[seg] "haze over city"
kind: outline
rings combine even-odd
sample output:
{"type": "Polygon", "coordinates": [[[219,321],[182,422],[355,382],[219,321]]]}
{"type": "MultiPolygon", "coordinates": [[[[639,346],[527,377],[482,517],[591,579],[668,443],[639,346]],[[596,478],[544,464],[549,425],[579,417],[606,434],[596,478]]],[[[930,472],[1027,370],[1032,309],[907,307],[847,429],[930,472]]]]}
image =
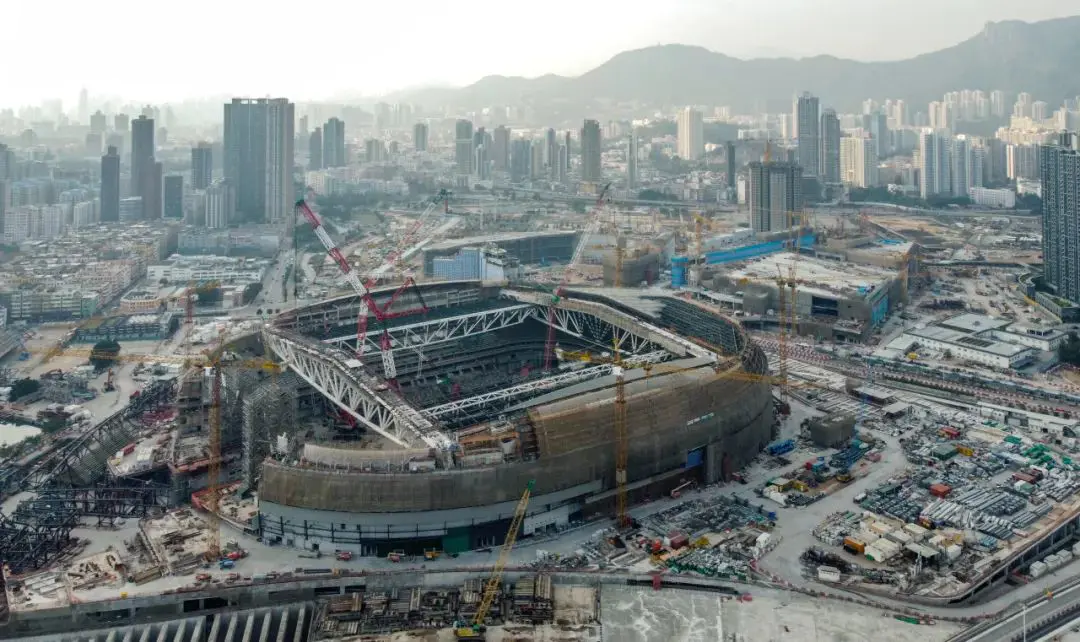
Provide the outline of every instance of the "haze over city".
{"type": "Polygon", "coordinates": [[[5,56],[0,92],[0,639],[33,642],[129,641],[514,642],[851,642],[1067,642],[1080,632],[1080,180],[1080,6],[1062,1],[805,0],[405,4],[318,0],[293,6],[205,0],[169,4],[61,2],[0,8],[5,56]]]}
{"type": "Polygon", "coordinates": [[[581,74],[624,50],[669,43],[697,45],[739,58],[828,55],[857,60],[896,60],[943,48],[973,35],[988,21],[1019,20],[1034,21],[1071,15],[1077,10],[1072,0],[873,0],[829,0],[827,11],[819,3],[802,0],[677,0],[655,4],[609,0],[554,0],[541,4],[476,0],[464,3],[359,3],[342,0],[316,0],[275,12],[251,0],[224,1],[200,0],[154,6],[132,0],[91,3],[63,0],[45,5],[20,0],[3,6],[6,50],[33,57],[33,64],[7,64],[0,106],[14,107],[52,97],[74,102],[81,88],[133,102],[168,102],[223,95],[287,95],[296,100],[322,100],[345,96],[371,96],[422,85],[465,85],[491,74],[526,76],[581,74]],[[70,47],[78,43],[87,46],[73,72],[70,47]],[[29,26],[49,20],[48,37],[29,26]],[[309,52],[323,62],[313,65],[309,52]]]}

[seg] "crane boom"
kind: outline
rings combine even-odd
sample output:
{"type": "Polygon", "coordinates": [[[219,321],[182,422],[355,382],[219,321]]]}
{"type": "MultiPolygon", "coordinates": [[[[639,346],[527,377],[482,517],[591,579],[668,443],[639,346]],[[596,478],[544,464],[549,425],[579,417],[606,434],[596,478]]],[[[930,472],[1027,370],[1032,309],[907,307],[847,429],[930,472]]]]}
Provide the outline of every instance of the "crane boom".
{"type": "Polygon", "coordinates": [[[473,628],[478,629],[483,626],[484,620],[497,595],[503,572],[506,565],[524,519],[534,482],[530,480],[517,505],[514,516],[502,547],[499,556],[485,587],[481,602],[476,612],[473,623],[473,628]]]}
{"type": "Polygon", "coordinates": [[[325,248],[328,254],[336,263],[348,283],[361,298],[369,295],[369,290],[361,281],[325,229],[320,218],[310,208],[304,199],[297,200],[296,206],[308,221],[317,237],[325,248]]]}

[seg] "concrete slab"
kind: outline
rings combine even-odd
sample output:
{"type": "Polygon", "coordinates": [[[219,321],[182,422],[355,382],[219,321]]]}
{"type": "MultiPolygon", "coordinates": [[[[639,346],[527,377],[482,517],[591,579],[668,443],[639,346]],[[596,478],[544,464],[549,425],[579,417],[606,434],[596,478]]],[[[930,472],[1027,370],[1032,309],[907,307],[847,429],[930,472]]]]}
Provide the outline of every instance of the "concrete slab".
{"type": "Polygon", "coordinates": [[[653,591],[649,588],[641,589],[629,587],[605,586],[601,588],[601,613],[602,641],[607,642],[651,642],[659,640],[670,642],[711,642],[725,639],[722,618],[722,598],[721,594],[676,590],[653,591]]]}

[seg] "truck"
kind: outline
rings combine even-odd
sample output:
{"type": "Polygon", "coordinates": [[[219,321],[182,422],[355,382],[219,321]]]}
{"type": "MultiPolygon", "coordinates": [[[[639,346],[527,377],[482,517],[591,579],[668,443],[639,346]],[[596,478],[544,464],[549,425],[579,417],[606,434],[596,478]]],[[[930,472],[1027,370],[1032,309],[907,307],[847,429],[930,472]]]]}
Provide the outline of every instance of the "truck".
{"type": "Polygon", "coordinates": [[[226,569],[231,569],[235,567],[235,561],[231,559],[223,559],[219,561],[219,569],[223,570],[226,569]]]}

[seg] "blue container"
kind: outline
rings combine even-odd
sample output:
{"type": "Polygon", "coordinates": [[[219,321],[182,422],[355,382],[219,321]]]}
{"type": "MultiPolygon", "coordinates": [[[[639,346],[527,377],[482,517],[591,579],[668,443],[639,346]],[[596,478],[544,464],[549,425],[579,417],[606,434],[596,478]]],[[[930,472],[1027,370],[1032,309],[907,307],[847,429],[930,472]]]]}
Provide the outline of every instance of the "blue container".
{"type": "Polygon", "coordinates": [[[671,263],[671,283],[673,288],[681,288],[687,286],[687,272],[689,261],[688,257],[673,257],[671,263]]]}

